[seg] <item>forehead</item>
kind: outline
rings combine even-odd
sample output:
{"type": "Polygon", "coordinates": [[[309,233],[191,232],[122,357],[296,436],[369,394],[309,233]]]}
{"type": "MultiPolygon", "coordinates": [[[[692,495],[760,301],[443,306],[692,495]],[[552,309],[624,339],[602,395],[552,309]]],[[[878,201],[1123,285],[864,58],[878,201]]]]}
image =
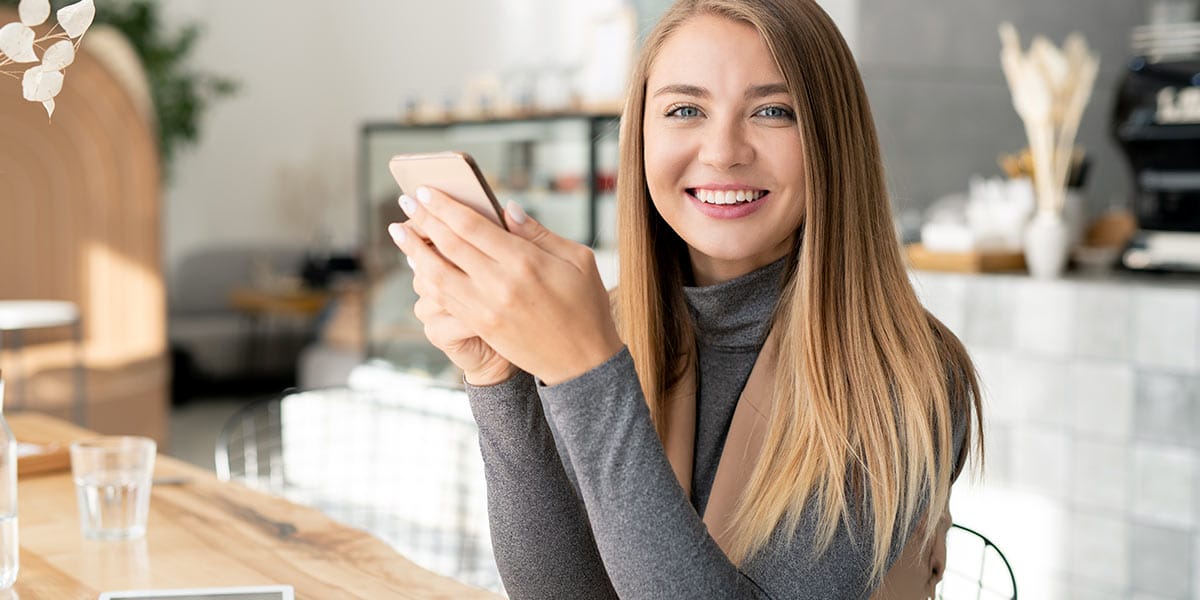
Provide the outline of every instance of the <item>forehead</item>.
{"type": "Polygon", "coordinates": [[[698,15],[685,22],[667,38],[651,65],[648,74],[648,87],[651,92],[658,86],[681,83],[703,86],[717,92],[726,89],[740,94],[743,88],[752,85],[781,82],[783,78],[764,41],[755,28],[746,23],[715,15],[698,15]]]}

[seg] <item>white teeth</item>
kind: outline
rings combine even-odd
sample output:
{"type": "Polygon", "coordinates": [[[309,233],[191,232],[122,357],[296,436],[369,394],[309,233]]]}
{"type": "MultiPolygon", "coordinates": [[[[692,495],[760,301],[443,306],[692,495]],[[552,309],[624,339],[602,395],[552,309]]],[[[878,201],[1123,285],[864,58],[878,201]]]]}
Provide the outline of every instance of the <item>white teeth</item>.
{"type": "Polygon", "coordinates": [[[766,194],[766,190],[747,190],[725,191],[709,190],[697,188],[694,192],[695,197],[705,203],[721,205],[728,205],[755,200],[759,199],[766,194]]]}

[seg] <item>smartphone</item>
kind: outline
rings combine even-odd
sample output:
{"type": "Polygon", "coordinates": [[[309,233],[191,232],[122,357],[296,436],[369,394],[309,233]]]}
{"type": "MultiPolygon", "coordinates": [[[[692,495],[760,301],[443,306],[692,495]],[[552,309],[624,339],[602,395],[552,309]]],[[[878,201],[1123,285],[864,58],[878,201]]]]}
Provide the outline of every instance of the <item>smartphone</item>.
{"type": "Polygon", "coordinates": [[[469,154],[462,152],[440,152],[420,154],[404,154],[393,156],[388,163],[390,171],[404,193],[414,197],[417,187],[428,186],[441,191],[472,208],[507,231],[502,209],[476,163],[469,154]]]}

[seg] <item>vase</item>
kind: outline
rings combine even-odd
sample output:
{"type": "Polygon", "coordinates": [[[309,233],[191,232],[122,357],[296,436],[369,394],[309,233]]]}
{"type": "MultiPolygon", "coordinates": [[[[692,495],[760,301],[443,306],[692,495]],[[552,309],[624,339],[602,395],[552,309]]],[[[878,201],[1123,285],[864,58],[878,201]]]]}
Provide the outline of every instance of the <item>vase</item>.
{"type": "Polygon", "coordinates": [[[1041,279],[1051,279],[1059,277],[1065,269],[1068,257],[1071,237],[1068,225],[1062,214],[1050,211],[1038,211],[1027,227],[1025,232],[1024,251],[1027,266],[1032,276],[1041,279]]]}

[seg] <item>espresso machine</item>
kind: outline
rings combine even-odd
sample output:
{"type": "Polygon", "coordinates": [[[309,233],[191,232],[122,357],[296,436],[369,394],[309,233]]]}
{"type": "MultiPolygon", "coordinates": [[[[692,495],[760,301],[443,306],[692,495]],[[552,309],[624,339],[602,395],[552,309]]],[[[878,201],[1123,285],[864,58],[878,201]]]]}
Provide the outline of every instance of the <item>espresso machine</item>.
{"type": "Polygon", "coordinates": [[[1134,178],[1133,210],[1139,229],[1122,254],[1121,265],[1132,270],[1200,272],[1200,21],[1193,19],[1186,21],[1164,22],[1135,28],[1132,39],[1132,56],[1120,88],[1113,119],[1113,133],[1128,159],[1134,178]]]}

